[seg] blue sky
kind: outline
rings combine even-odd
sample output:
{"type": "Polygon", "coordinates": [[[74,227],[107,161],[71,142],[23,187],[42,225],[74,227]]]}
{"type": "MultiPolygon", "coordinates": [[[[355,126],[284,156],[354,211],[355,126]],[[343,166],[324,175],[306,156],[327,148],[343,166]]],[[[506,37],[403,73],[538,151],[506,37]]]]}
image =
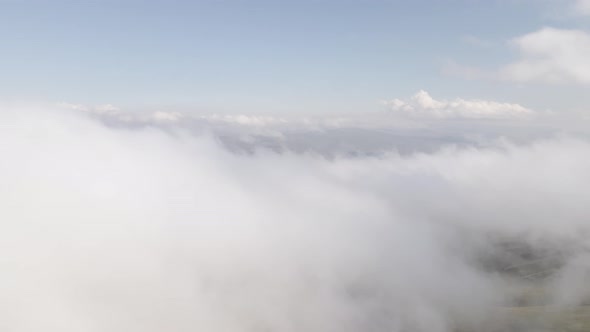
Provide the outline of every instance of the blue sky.
{"type": "MultiPolygon", "coordinates": [[[[508,40],[531,33],[548,26],[558,29],[588,31],[588,16],[571,14],[575,1],[530,0],[366,1],[303,0],[299,1],[130,1],[0,0],[0,98],[6,100],[62,101],[85,104],[112,104],[129,109],[152,108],[178,108],[217,112],[278,112],[295,111],[318,112],[353,112],[380,109],[379,101],[411,95],[421,88],[440,98],[476,98],[518,103],[537,109],[583,109],[590,101],[586,93],[588,83],[576,81],[546,82],[532,78],[498,79],[480,75],[469,77],[462,71],[493,71],[515,60],[515,50],[506,45],[508,40]]],[[[584,55],[587,50],[574,50],[584,55]]]]}

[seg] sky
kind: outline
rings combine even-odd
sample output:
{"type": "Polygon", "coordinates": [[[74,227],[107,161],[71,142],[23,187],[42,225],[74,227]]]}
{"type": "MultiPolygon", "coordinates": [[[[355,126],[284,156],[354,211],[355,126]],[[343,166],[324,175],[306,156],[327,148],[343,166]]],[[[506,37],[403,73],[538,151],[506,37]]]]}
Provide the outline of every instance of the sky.
{"type": "Polygon", "coordinates": [[[423,89],[438,99],[464,98],[513,103],[539,111],[582,112],[590,105],[590,96],[585,92],[589,85],[590,31],[588,2],[583,0],[497,0],[401,1],[391,0],[215,1],[97,0],[93,1],[55,0],[0,0],[0,101],[63,102],[88,105],[111,105],[128,110],[176,110],[219,113],[368,112],[383,110],[383,101],[408,97],[423,89]],[[555,39],[548,34],[533,36],[544,29],[554,29],[555,39]],[[575,30],[578,34],[565,42],[563,36],[575,30]],[[532,40],[519,43],[518,38],[533,34],[532,40]]]}

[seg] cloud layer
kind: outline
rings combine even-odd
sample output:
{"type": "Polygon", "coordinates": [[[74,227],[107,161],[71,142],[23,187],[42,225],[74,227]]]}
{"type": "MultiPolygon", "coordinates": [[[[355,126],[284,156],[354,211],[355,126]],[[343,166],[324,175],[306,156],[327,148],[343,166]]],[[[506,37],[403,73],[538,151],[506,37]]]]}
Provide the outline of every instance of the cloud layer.
{"type": "MultiPolygon", "coordinates": [[[[395,153],[374,157],[328,159],[309,154],[263,152],[253,155],[233,154],[207,135],[196,135],[181,128],[147,126],[139,128],[114,127],[83,115],[69,112],[18,109],[0,111],[0,177],[0,233],[2,272],[0,321],[5,329],[13,331],[232,331],[446,331],[475,328],[486,331],[488,319],[498,323],[499,307],[512,304],[511,290],[518,286],[498,262],[505,250],[500,240],[518,239],[519,244],[564,255],[557,266],[580,261],[585,253],[589,189],[578,184],[589,182],[590,145],[587,141],[563,138],[522,145],[504,143],[484,149],[451,147],[433,152],[401,156],[395,153]]],[[[570,295],[572,288],[585,284],[585,269],[564,268],[564,278],[556,278],[555,298],[564,303],[578,303],[585,299],[570,295]]]]}

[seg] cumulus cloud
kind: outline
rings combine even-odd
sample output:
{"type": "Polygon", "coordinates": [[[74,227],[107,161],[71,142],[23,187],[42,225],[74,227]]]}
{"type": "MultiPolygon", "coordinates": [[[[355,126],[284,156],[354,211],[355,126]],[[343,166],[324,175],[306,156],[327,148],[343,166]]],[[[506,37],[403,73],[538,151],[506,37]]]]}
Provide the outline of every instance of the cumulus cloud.
{"type": "Polygon", "coordinates": [[[537,31],[512,39],[511,44],[520,52],[520,59],[501,68],[499,74],[499,78],[520,82],[568,83],[575,83],[586,84],[590,83],[590,63],[586,60],[590,58],[590,34],[586,31],[571,29],[561,29],[546,27],[537,31]]]}
{"type": "MultiPolygon", "coordinates": [[[[586,242],[588,187],[578,185],[589,181],[590,143],[584,140],[562,138],[521,145],[504,143],[484,149],[451,147],[435,152],[404,156],[394,153],[377,157],[325,159],[314,155],[289,153],[233,154],[206,135],[189,134],[180,126],[173,134],[168,127],[147,126],[140,128],[113,127],[86,114],[45,110],[3,110],[0,114],[0,202],[0,230],[2,281],[0,288],[0,320],[4,328],[16,332],[38,330],[81,331],[323,331],[417,331],[490,330],[505,322],[499,307],[513,303],[512,291],[522,283],[512,281],[515,257],[530,257],[531,251],[513,252],[514,244],[565,255],[552,269],[563,269],[564,280],[570,279],[586,242]]],[[[556,283],[556,296],[572,294],[566,282],[556,283]]],[[[442,102],[430,101],[431,108],[442,102]]]]}
{"type": "Polygon", "coordinates": [[[411,117],[422,118],[444,119],[455,118],[480,119],[515,119],[528,117],[533,115],[533,111],[518,104],[504,103],[477,99],[469,100],[458,98],[451,100],[437,100],[431,97],[428,92],[422,90],[407,100],[395,99],[384,102],[391,110],[399,114],[411,117]]]}

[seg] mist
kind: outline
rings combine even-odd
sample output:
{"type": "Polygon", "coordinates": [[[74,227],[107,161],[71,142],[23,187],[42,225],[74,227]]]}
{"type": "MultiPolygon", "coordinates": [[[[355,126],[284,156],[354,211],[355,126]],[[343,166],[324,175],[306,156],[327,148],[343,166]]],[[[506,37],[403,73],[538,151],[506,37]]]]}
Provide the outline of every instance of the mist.
{"type": "MultiPolygon", "coordinates": [[[[328,158],[312,149],[284,149],[279,152],[254,144],[253,154],[235,153],[212,131],[192,131],[182,126],[147,124],[118,127],[84,113],[47,108],[6,108],[0,112],[0,272],[0,327],[7,331],[257,331],[304,331],[308,332],[397,331],[437,332],[502,329],[503,309],[521,301],[541,301],[558,309],[585,303],[590,295],[578,290],[590,279],[587,203],[590,199],[590,142],[576,135],[547,135],[522,141],[498,138],[484,144],[456,144],[455,140],[403,153],[392,147],[377,155],[334,153],[328,158]],[[540,299],[522,299],[533,283],[547,289],[540,299]]],[[[306,146],[321,145],[322,141],[305,141],[306,146]]]]}

